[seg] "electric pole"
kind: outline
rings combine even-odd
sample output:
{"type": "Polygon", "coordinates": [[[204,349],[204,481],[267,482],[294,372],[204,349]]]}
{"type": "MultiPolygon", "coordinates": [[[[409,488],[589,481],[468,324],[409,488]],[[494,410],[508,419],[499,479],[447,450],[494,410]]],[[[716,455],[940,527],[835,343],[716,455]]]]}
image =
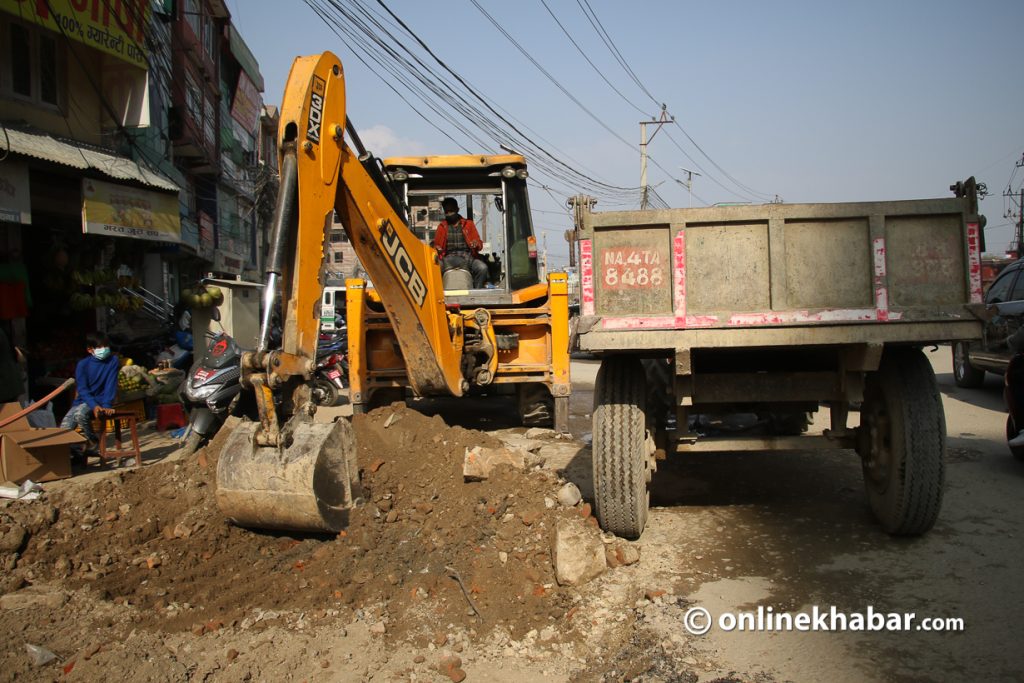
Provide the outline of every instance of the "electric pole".
{"type": "MultiPolygon", "coordinates": [[[[1003,195],[1012,201],[1016,201],[1016,214],[1011,207],[1007,211],[1004,216],[1006,218],[1016,218],[1015,238],[1008,251],[1012,250],[1017,258],[1024,256],[1024,184],[1019,191],[1019,197],[1017,197],[1009,184],[1003,195]]],[[[1015,167],[1018,169],[1024,167],[1024,154],[1022,158],[1016,162],[1015,167]]],[[[1011,184],[1013,179],[1011,176],[1011,184]]]]}
{"type": "Polygon", "coordinates": [[[694,176],[700,176],[701,174],[683,167],[678,167],[683,171],[687,173],[687,181],[685,182],[688,192],[688,207],[692,209],[692,182],[694,176]]]}
{"type": "Polygon", "coordinates": [[[640,122],[641,132],[640,150],[641,156],[641,209],[648,209],[649,191],[647,177],[647,146],[650,140],[653,140],[657,133],[665,123],[674,121],[674,117],[670,117],[667,113],[667,105],[663,104],[659,118],[655,120],[640,122]],[[656,124],[657,126],[650,138],[647,137],[647,124],[656,124]]]}

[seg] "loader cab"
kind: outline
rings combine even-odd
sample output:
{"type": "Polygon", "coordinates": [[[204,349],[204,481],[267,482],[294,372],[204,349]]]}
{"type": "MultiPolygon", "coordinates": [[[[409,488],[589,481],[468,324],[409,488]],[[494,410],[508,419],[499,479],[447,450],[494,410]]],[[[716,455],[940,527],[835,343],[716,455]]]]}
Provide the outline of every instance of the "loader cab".
{"type": "Polygon", "coordinates": [[[461,216],[473,220],[484,246],[479,255],[489,269],[485,289],[446,290],[446,300],[455,303],[462,301],[477,303],[511,303],[513,293],[539,283],[536,240],[533,232],[527,185],[526,159],[518,155],[487,156],[454,155],[444,156],[384,159],[384,169],[409,210],[409,228],[424,242],[432,244],[437,227],[446,219],[440,203],[447,196],[458,200],[461,216]]]}

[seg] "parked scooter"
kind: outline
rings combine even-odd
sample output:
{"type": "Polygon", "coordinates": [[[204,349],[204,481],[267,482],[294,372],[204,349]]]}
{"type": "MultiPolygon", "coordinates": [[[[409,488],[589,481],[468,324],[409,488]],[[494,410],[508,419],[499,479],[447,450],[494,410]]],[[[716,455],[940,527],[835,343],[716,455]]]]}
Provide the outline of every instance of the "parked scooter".
{"type": "Polygon", "coordinates": [[[313,398],[316,404],[322,406],[334,406],[340,404],[342,391],[348,386],[347,333],[346,328],[342,327],[331,333],[320,333],[317,354],[317,367],[312,387],[313,398]]]}
{"type": "Polygon", "coordinates": [[[242,396],[240,381],[242,351],[233,338],[226,334],[222,333],[213,338],[205,353],[191,369],[181,385],[180,396],[189,414],[189,422],[183,441],[184,456],[191,455],[214,436],[229,415],[252,414],[254,406],[240,405],[243,401],[247,404],[251,402],[251,391],[242,396]]]}

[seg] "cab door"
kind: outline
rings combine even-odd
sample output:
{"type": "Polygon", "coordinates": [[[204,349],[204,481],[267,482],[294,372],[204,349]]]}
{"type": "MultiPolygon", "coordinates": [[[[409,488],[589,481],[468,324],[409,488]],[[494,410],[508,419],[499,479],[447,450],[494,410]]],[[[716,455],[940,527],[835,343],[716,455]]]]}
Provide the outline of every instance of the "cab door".
{"type": "Polygon", "coordinates": [[[994,372],[1004,373],[1012,354],[1005,342],[1006,338],[1019,330],[1024,320],[1024,277],[1020,276],[1021,267],[1014,267],[1006,270],[996,279],[986,294],[985,301],[990,309],[994,309],[995,315],[986,323],[982,342],[980,346],[971,346],[971,362],[978,367],[994,372]]]}

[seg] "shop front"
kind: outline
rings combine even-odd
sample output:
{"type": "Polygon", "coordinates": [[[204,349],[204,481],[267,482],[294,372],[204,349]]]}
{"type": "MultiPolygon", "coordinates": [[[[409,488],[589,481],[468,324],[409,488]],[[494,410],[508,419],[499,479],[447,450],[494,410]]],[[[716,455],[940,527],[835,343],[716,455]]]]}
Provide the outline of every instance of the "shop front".
{"type": "Polygon", "coordinates": [[[55,379],[74,375],[74,366],[85,354],[84,338],[88,332],[101,331],[111,336],[117,350],[156,352],[172,312],[163,297],[169,275],[165,254],[180,249],[181,233],[176,184],[141,168],[132,160],[84,148],[40,134],[34,136],[13,130],[11,157],[0,168],[0,324],[16,345],[28,351],[30,393],[34,398],[46,393],[55,379]]]}

